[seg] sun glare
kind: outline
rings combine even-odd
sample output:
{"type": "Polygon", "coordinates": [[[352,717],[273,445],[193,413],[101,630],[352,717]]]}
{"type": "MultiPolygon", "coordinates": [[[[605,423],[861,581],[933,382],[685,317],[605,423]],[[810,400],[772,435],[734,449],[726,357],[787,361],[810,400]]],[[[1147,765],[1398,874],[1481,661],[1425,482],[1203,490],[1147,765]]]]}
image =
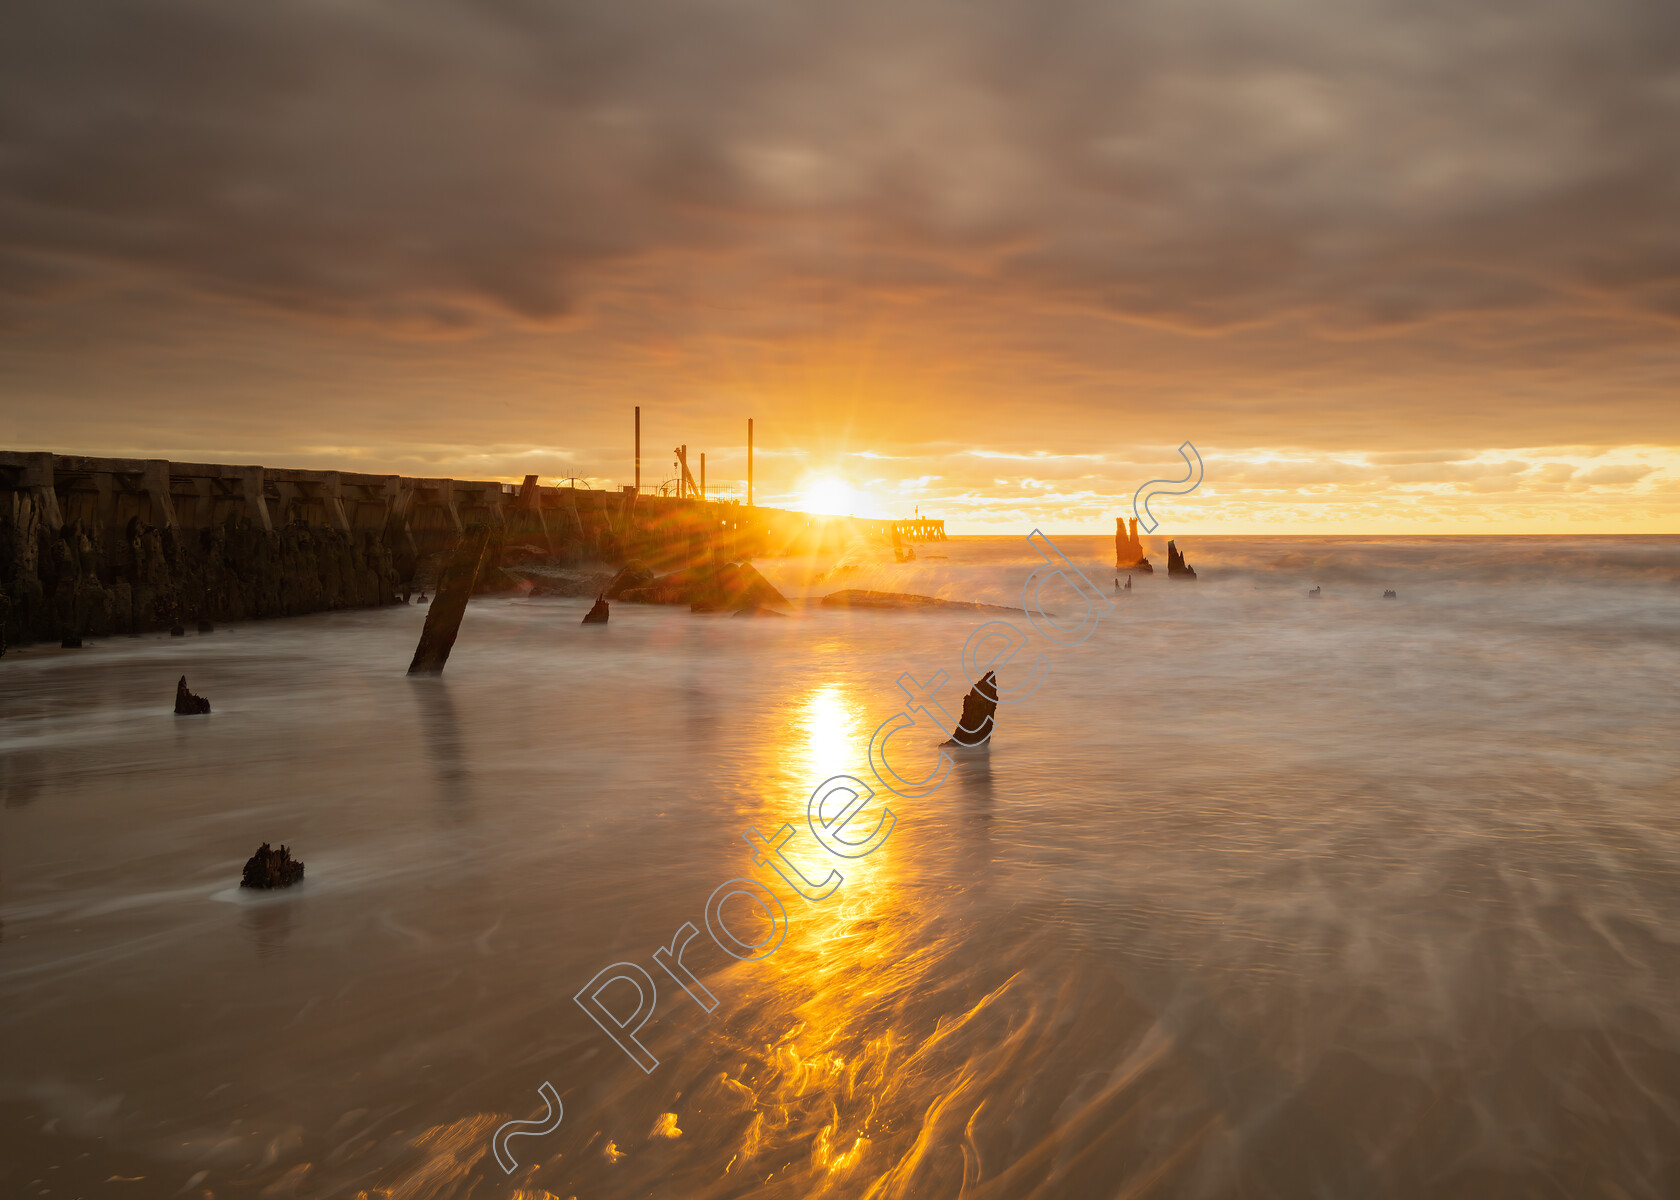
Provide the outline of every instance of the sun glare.
{"type": "Polygon", "coordinates": [[[802,496],[805,509],[809,513],[832,516],[846,516],[854,513],[857,506],[857,496],[853,489],[842,480],[832,476],[822,476],[810,480],[803,489],[802,496]]]}

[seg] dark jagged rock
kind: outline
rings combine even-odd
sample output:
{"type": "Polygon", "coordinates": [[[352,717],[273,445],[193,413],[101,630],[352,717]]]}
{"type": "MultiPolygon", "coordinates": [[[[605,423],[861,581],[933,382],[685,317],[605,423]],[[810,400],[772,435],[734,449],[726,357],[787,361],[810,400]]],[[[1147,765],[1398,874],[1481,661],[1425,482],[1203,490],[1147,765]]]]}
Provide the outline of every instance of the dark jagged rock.
{"type": "Polygon", "coordinates": [[[208,618],[200,618],[197,623],[197,632],[200,634],[207,634],[213,632],[214,628],[213,624],[208,618]]]}
{"type": "Polygon", "coordinates": [[[840,564],[826,572],[820,573],[813,577],[812,583],[834,582],[857,575],[863,569],[857,564],[840,564]]]}
{"type": "Polygon", "coordinates": [[[1314,598],[1321,596],[1321,586],[1316,586],[1307,593],[1308,596],[1314,598]]]}
{"type": "Polygon", "coordinates": [[[171,637],[184,637],[186,632],[184,626],[177,620],[172,626],[169,632],[171,637]]]}
{"type": "Polygon", "coordinates": [[[190,692],[184,674],[178,682],[174,712],[179,715],[189,715],[208,714],[211,710],[210,703],[207,699],[190,692]]]}
{"type": "Polygon", "coordinates": [[[688,604],[694,612],[731,611],[749,605],[788,607],[787,599],[753,567],[746,563],[722,563],[686,568],[657,578],[645,586],[625,589],[619,597],[628,602],[663,604],[688,604]]]}
{"type": "Polygon", "coordinates": [[[429,603],[429,599],[425,592],[421,591],[413,602],[417,605],[425,605],[429,603]]]}
{"type": "Polygon", "coordinates": [[[746,604],[735,610],[733,615],[737,617],[770,617],[785,618],[787,614],[761,604],[746,604]]]}
{"type": "Polygon", "coordinates": [[[1169,540],[1167,549],[1169,578],[1176,578],[1192,580],[1197,579],[1196,572],[1186,562],[1182,553],[1178,550],[1174,541],[1169,540]]]}
{"type": "Polygon", "coordinates": [[[66,634],[61,639],[61,648],[67,649],[76,648],[82,648],[83,644],[81,636],[73,634],[66,634]]]}
{"type": "Polygon", "coordinates": [[[582,619],[581,624],[606,624],[609,620],[610,611],[608,602],[603,598],[598,598],[589,611],[582,619]]]}
{"type": "Polygon", "coordinates": [[[527,595],[534,594],[534,583],[528,576],[521,572],[505,567],[498,567],[501,589],[510,589],[517,593],[527,595]]]}
{"type": "Polygon", "coordinates": [[[304,864],[290,857],[288,846],[283,845],[277,850],[271,848],[265,841],[244,866],[241,883],[242,887],[265,889],[288,887],[302,879],[304,874],[304,864]]]}
{"type": "Polygon", "coordinates": [[[1128,531],[1126,519],[1116,518],[1117,526],[1115,538],[1116,548],[1116,557],[1115,566],[1117,570],[1134,570],[1141,573],[1153,573],[1153,569],[1144,553],[1138,533],[1138,522],[1136,518],[1131,519],[1128,531]]]}
{"type": "Polygon", "coordinates": [[[997,686],[994,671],[987,671],[964,697],[962,713],[957,727],[945,745],[973,746],[986,743],[993,734],[997,701],[997,686]]]}
{"type": "Polygon", "coordinates": [[[601,594],[604,599],[609,600],[619,599],[628,590],[647,587],[654,582],[653,572],[639,561],[632,560],[624,565],[610,580],[601,594]]]}
{"type": "Polygon", "coordinates": [[[1019,614],[1023,611],[1019,608],[953,600],[911,594],[849,589],[828,594],[821,599],[822,606],[879,609],[957,609],[971,611],[993,611],[1019,614]]]}
{"type": "Polygon", "coordinates": [[[531,588],[529,595],[534,598],[545,597],[614,599],[604,593],[616,575],[610,572],[545,568],[531,570],[531,588]]]}
{"type": "Polygon", "coordinates": [[[749,563],[742,562],[737,564],[723,563],[714,573],[708,588],[725,606],[735,609],[750,608],[789,607],[789,602],[783,594],[749,563]]]}
{"type": "Polygon", "coordinates": [[[1394,590],[1385,590],[1383,597],[1385,599],[1397,599],[1397,592],[1394,590]]]}
{"type": "Polygon", "coordinates": [[[501,562],[517,565],[524,563],[545,561],[551,556],[551,552],[541,547],[525,543],[517,544],[504,542],[501,548],[501,562]]]}

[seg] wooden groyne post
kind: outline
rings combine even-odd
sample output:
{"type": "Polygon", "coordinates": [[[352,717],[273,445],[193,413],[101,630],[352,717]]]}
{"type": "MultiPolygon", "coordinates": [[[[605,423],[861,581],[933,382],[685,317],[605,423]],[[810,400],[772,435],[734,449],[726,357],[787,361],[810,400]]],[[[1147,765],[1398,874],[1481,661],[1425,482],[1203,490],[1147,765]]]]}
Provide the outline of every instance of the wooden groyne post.
{"type": "Polygon", "coordinates": [[[456,639],[458,629],[479,574],[491,535],[490,526],[479,524],[468,528],[441,573],[408,674],[441,674],[456,639]]]}

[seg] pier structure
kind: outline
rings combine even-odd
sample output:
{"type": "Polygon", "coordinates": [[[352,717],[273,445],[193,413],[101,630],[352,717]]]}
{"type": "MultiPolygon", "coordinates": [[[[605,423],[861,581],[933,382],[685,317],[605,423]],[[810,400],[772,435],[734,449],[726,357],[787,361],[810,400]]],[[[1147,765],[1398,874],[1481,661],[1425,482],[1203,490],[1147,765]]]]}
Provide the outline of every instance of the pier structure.
{"type": "Polygon", "coordinates": [[[163,529],[204,530],[238,517],[267,532],[295,523],[330,527],[346,534],[394,532],[420,555],[444,552],[462,530],[473,523],[561,542],[598,540],[602,534],[627,539],[681,525],[685,532],[707,527],[740,535],[762,546],[756,553],[782,553],[820,527],[835,527],[841,537],[889,542],[894,532],[907,541],[947,540],[942,519],[891,520],[819,515],[702,499],[701,487],[689,474],[684,497],[638,495],[632,486],[616,492],[580,487],[539,486],[535,475],[526,476],[523,484],[344,472],[0,451],[0,517],[27,502],[49,532],[76,521],[85,529],[125,527],[132,519],[163,529]]]}
{"type": "Polygon", "coordinates": [[[637,558],[658,572],[692,564],[773,555],[836,552],[860,543],[945,540],[942,520],[897,521],[811,514],[707,499],[689,475],[682,497],[641,494],[634,485],[611,491],[580,486],[540,486],[534,474],[520,483],[237,465],[0,451],[0,626],[15,641],[159,628],[196,617],[220,621],[390,602],[439,565],[471,526],[489,526],[492,548],[479,590],[508,584],[502,567],[519,561],[622,562],[637,558]]]}
{"type": "Polygon", "coordinates": [[[945,533],[943,520],[918,518],[913,520],[892,522],[893,531],[903,540],[919,542],[948,540],[945,533]]]}

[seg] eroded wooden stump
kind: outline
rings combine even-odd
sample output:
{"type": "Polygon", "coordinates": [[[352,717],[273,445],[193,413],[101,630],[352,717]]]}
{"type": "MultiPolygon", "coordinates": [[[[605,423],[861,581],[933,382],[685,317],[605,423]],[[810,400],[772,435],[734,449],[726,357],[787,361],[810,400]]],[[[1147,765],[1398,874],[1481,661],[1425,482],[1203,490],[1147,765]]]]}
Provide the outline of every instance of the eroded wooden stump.
{"type": "Polygon", "coordinates": [[[174,711],[178,715],[192,715],[207,714],[212,710],[208,699],[193,693],[188,689],[184,674],[178,682],[174,711]]]}
{"type": "Polygon", "coordinates": [[[466,530],[439,577],[422,633],[407,674],[438,674],[442,672],[453,647],[466,607],[485,557],[491,531],[487,525],[475,525],[466,530]]]}
{"type": "Polygon", "coordinates": [[[288,847],[283,845],[276,851],[265,841],[259,849],[244,865],[241,883],[242,887],[265,889],[288,887],[302,879],[305,865],[290,856],[288,847]]]}

